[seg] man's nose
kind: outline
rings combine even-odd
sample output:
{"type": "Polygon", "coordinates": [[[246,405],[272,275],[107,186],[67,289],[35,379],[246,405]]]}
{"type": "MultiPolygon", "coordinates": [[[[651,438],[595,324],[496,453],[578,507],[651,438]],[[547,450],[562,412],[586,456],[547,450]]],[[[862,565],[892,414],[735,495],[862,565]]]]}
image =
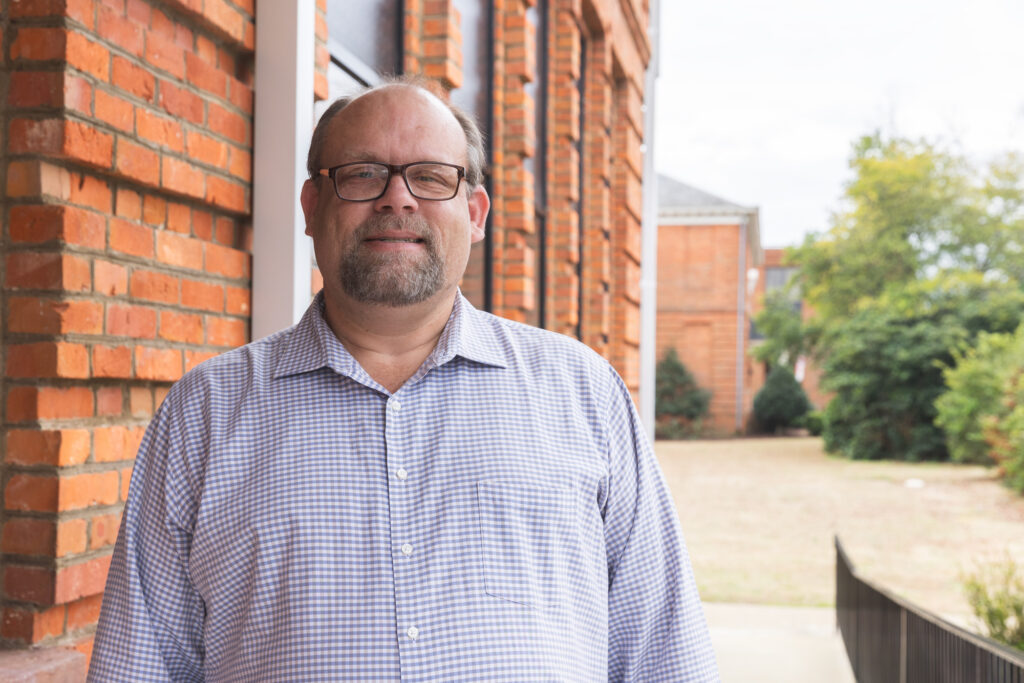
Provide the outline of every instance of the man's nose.
{"type": "Polygon", "coordinates": [[[401,213],[410,213],[416,211],[418,207],[418,203],[415,197],[411,194],[405,181],[401,174],[392,174],[383,195],[374,201],[374,207],[377,211],[401,213]]]}

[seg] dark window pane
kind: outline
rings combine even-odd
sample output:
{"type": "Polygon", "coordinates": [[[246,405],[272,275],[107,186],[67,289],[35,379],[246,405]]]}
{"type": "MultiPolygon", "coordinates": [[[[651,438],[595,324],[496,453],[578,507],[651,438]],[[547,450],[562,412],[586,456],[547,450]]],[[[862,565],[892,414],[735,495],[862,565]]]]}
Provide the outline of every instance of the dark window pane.
{"type": "Polygon", "coordinates": [[[488,125],[490,101],[488,89],[489,75],[493,60],[490,49],[491,37],[487,4],[476,0],[455,0],[454,5],[461,17],[463,81],[461,87],[453,90],[451,94],[452,102],[464,110],[474,115],[482,130],[488,125]]]}
{"type": "Polygon", "coordinates": [[[401,31],[402,5],[401,0],[329,0],[327,14],[329,47],[333,56],[344,64],[352,56],[382,75],[401,73],[401,31]],[[339,54],[339,46],[346,54],[339,54]]]}

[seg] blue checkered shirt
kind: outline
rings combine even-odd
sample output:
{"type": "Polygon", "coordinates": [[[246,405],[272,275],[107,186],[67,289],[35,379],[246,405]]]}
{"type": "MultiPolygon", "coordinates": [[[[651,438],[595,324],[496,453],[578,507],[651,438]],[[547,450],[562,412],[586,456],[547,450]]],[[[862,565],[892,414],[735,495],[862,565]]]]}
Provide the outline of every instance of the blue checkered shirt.
{"type": "Polygon", "coordinates": [[[625,386],[605,360],[573,339],[478,312],[460,294],[438,345],[419,370],[393,395],[371,379],[326,326],[319,296],[298,325],[201,364],[173,387],[149,427],[138,455],[105,593],[90,671],[90,681],[717,681],[715,661],[676,513],[625,386]]]}

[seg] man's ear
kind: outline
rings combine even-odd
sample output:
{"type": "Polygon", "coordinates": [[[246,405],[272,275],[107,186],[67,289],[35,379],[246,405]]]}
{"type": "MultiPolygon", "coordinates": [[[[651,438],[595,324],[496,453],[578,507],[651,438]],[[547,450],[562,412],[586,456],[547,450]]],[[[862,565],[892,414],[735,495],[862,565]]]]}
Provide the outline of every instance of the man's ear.
{"type": "Polygon", "coordinates": [[[319,195],[319,190],[316,183],[313,179],[307,179],[303,184],[300,195],[300,202],[304,215],[306,224],[305,233],[311,236],[311,226],[318,201],[319,195]]]}
{"type": "Polygon", "coordinates": [[[471,224],[471,243],[480,242],[484,238],[486,221],[490,206],[490,200],[485,189],[482,185],[478,185],[473,189],[468,198],[469,215],[471,224]]]}

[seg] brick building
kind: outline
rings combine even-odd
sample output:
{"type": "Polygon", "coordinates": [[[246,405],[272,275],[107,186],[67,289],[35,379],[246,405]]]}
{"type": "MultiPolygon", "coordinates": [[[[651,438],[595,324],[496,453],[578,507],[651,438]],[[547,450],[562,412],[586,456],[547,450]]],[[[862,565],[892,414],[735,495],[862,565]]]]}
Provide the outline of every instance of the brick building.
{"type": "Polygon", "coordinates": [[[764,368],[749,356],[751,320],[763,290],[763,278],[759,276],[764,257],[760,242],[758,209],[735,204],[665,176],[660,176],[658,182],[658,261],[656,354],[660,360],[668,348],[674,347],[682,361],[694,375],[699,385],[712,391],[709,413],[702,424],[705,432],[724,435],[745,432],[755,393],[763,385],[764,368]]]}
{"type": "MultiPolygon", "coordinates": [[[[201,361],[294,321],[310,299],[311,249],[302,233],[297,197],[316,104],[391,72],[424,73],[440,80],[456,103],[477,115],[488,137],[493,205],[487,240],[475,248],[463,289],[474,303],[495,313],[578,337],[612,360],[635,392],[639,381],[639,323],[645,71],[651,61],[648,0],[367,0],[355,14],[344,0],[256,3],[252,0],[0,0],[0,90],[2,96],[3,274],[0,306],[3,334],[2,615],[0,637],[7,648],[41,647],[45,653],[90,652],[101,594],[138,443],[153,412],[175,380],[201,361]]],[[[73,677],[86,657],[71,655],[53,665],[73,677]]]]}

